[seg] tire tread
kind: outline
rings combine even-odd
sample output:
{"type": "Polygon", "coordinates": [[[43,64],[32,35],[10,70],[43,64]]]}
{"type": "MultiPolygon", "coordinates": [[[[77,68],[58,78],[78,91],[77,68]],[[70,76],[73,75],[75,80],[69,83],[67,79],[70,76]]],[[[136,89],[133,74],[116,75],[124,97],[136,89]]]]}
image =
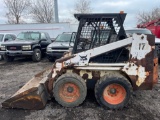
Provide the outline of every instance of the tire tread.
{"type": "Polygon", "coordinates": [[[54,94],[54,89],[55,87],[59,82],[60,81],[64,79],[65,78],[75,78],[75,80],[77,80],[81,82],[83,87],[82,91],[83,91],[84,94],[85,92],[84,98],[80,98],[81,100],[79,101],[82,101],[77,104],[73,106],[72,105],[70,106],[67,105],[62,103],[62,102],[59,101],[59,98],[55,97],[55,100],[60,104],[65,107],[74,107],[78,106],[84,101],[87,94],[87,89],[85,81],[79,76],[77,74],[73,73],[67,73],[62,75],[55,81],[55,83],[53,85],[53,92],[54,94]]]}
{"type": "MultiPolygon", "coordinates": [[[[100,89],[100,87],[103,83],[104,82],[107,80],[109,82],[113,80],[107,78],[115,78],[116,76],[117,80],[120,78],[122,79],[120,80],[127,84],[128,87],[130,92],[130,96],[133,92],[133,89],[131,84],[128,79],[121,74],[117,72],[111,73],[112,72],[107,72],[109,73],[105,73],[107,74],[105,75],[99,80],[97,82],[95,86],[95,95],[97,102],[103,107],[107,107],[103,105],[98,97],[99,93],[100,94],[98,90],[100,89]]],[[[106,108],[117,110],[115,109],[121,109],[128,103],[123,103],[125,104],[120,104],[113,106],[112,105],[106,108]]]]}

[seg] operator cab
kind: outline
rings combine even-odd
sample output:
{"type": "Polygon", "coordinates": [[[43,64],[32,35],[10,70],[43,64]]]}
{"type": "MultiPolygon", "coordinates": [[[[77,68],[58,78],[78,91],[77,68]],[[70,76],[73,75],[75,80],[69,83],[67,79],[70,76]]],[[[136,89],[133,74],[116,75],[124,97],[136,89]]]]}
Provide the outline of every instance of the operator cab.
{"type": "MultiPolygon", "coordinates": [[[[72,53],[74,54],[99,47],[103,45],[109,44],[123,39],[127,38],[123,25],[126,15],[126,13],[120,14],[116,13],[114,14],[76,14],[74,15],[77,20],[79,20],[79,26],[76,37],[75,42],[72,53]]],[[[93,62],[110,63],[126,61],[129,57],[127,56],[128,52],[129,51],[124,48],[120,48],[97,56],[91,59],[92,63],[93,62]],[[120,58],[122,55],[124,56],[125,60],[120,58]],[[123,55],[123,53],[124,53],[126,54],[123,55]],[[118,58],[116,57],[119,56],[118,58]]]]}

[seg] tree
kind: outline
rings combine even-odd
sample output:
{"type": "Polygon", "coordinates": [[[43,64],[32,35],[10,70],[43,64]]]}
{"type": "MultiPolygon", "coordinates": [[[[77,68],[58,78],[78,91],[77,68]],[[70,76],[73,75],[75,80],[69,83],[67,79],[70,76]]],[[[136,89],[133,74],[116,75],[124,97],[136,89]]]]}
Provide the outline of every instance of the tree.
{"type": "Polygon", "coordinates": [[[74,5],[74,12],[77,13],[90,13],[92,10],[91,5],[91,1],[89,0],[77,0],[74,5]]]}
{"type": "Polygon", "coordinates": [[[4,0],[5,5],[8,11],[7,11],[5,16],[6,16],[8,20],[7,22],[10,24],[18,24],[22,22],[22,16],[26,15],[28,11],[28,9],[30,5],[30,0],[4,0]]]}
{"type": "Polygon", "coordinates": [[[71,14],[71,17],[63,19],[63,20],[60,21],[64,22],[68,22],[77,23],[77,19],[76,21],[75,18],[72,16],[76,13],[91,13],[92,11],[91,5],[91,1],[89,0],[76,0],[76,2],[74,4],[73,9],[68,12],[71,14]]]}
{"type": "Polygon", "coordinates": [[[142,11],[144,12],[139,12],[137,16],[137,21],[139,24],[148,22],[152,20],[159,19],[160,17],[160,8],[158,7],[157,7],[153,9],[149,12],[146,12],[142,11]]]}
{"type": "Polygon", "coordinates": [[[53,0],[36,0],[31,6],[31,12],[30,12],[32,16],[33,20],[39,23],[50,23],[52,22],[54,17],[53,16],[53,7],[54,5],[53,0]]]}

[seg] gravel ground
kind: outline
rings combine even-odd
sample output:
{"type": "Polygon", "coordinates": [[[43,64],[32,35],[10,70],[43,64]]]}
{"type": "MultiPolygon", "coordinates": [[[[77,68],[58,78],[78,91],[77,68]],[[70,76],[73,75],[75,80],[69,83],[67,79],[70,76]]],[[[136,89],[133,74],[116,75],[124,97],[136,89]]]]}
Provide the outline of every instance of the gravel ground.
{"type": "MultiPolygon", "coordinates": [[[[78,107],[74,108],[65,108],[59,105],[54,99],[48,102],[45,109],[41,110],[29,110],[9,109],[5,109],[1,107],[0,108],[0,120],[52,120],[102,120],[106,119],[110,120],[114,119],[115,120],[150,120],[159,120],[160,118],[160,84],[157,84],[152,91],[138,91],[134,92],[133,96],[130,101],[127,107],[123,108],[125,109],[115,111],[111,110],[106,110],[99,106],[94,96],[94,91],[88,91],[86,100],[85,100],[83,104],[78,107]]],[[[41,62],[37,63],[32,62],[30,59],[25,59],[17,60],[11,63],[5,63],[4,61],[0,61],[0,103],[1,103],[6,99],[10,97],[13,94],[37,73],[44,69],[44,68],[49,66],[53,64],[49,62],[44,58],[41,62]]]]}

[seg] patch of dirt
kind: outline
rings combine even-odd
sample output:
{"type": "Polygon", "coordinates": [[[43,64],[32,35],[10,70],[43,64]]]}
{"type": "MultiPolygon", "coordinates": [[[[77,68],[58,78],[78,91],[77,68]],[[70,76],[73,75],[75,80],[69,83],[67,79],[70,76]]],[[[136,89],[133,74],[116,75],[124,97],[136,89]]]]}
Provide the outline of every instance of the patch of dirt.
{"type": "MultiPolygon", "coordinates": [[[[73,108],[65,108],[61,106],[53,99],[49,101],[48,102],[45,109],[41,110],[31,110],[9,109],[5,109],[1,107],[0,108],[0,119],[3,120],[33,120],[31,119],[38,120],[102,120],[106,119],[110,120],[114,119],[115,120],[145,120],[159,120],[160,116],[160,84],[157,84],[154,88],[153,90],[147,91],[138,91],[134,92],[133,96],[130,101],[128,105],[128,106],[121,110],[107,110],[99,106],[94,96],[94,91],[90,90],[88,90],[87,95],[87,97],[83,104],[77,107],[73,108]]],[[[49,61],[44,58],[41,62],[36,63],[31,61],[32,60],[17,60],[11,63],[5,63],[4,61],[0,61],[0,103],[1,103],[12,95],[20,88],[37,73],[43,70],[47,67],[52,65],[53,63],[47,62],[49,61]]]]}

